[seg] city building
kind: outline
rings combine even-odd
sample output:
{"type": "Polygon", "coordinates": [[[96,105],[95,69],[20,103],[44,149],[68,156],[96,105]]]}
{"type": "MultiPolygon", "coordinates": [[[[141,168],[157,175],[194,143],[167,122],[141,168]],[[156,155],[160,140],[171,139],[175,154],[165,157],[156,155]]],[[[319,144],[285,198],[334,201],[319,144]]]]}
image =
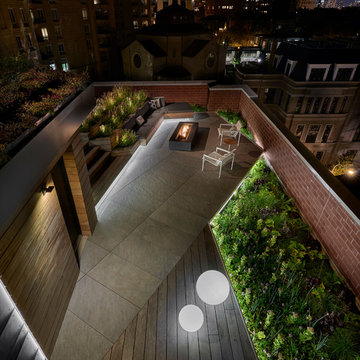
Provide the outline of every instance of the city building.
{"type": "Polygon", "coordinates": [[[258,94],[261,105],[270,116],[280,119],[291,132],[319,159],[326,165],[338,158],[339,154],[353,154],[358,164],[360,156],[360,110],[359,105],[360,97],[360,49],[349,49],[337,43],[299,42],[290,43],[282,42],[277,49],[273,61],[273,67],[276,72],[256,74],[255,68],[250,75],[238,68],[243,82],[247,84],[258,94]]]}
{"type": "Polygon", "coordinates": [[[147,9],[140,12],[149,14],[145,23],[140,23],[137,15],[138,3],[129,3],[117,0],[83,0],[74,2],[70,0],[56,1],[23,1],[5,0],[1,2],[0,54],[4,56],[15,56],[25,53],[33,60],[49,66],[53,69],[87,71],[97,79],[106,79],[111,74],[112,78],[120,78],[122,74],[120,49],[130,42],[138,25],[150,24],[152,15],[150,2],[146,2],[147,9]],[[133,13],[134,18],[128,16],[133,13]]]}
{"type": "Polygon", "coordinates": [[[316,0],[297,0],[297,8],[300,8],[312,10],[316,7],[316,0]]]}
{"type": "Polygon", "coordinates": [[[165,8],[157,13],[156,24],[142,29],[136,35],[136,40],[122,50],[122,55],[125,78],[131,80],[171,80],[216,79],[223,76],[225,65],[225,52],[222,46],[213,38],[211,33],[200,24],[194,23],[194,13],[182,6],[175,4],[165,8]]]}
{"type": "Polygon", "coordinates": [[[26,54],[28,58],[33,60],[36,64],[39,61],[40,57],[38,42],[35,34],[34,25],[32,20],[28,1],[9,0],[0,2],[0,56],[17,56],[21,54],[26,54]]]}

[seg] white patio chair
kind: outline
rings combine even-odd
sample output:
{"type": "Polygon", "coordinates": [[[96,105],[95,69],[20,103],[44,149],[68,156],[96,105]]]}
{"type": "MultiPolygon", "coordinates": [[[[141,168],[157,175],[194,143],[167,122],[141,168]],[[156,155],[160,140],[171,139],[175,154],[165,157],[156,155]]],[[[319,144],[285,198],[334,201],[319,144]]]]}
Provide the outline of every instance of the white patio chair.
{"type": "Polygon", "coordinates": [[[236,148],[231,151],[226,150],[218,147],[216,147],[216,151],[213,152],[207,155],[203,153],[202,162],[202,172],[204,169],[204,164],[206,160],[208,162],[215,166],[219,166],[219,179],[221,176],[222,166],[226,164],[231,161],[231,171],[233,168],[235,153],[236,148]]]}
{"type": "Polygon", "coordinates": [[[238,146],[240,142],[241,130],[242,125],[240,121],[239,121],[235,124],[220,124],[220,126],[218,129],[218,137],[220,137],[220,145],[222,145],[224,137],[229,137],[235,139],[237,138],[237,146],[238,146]]]}

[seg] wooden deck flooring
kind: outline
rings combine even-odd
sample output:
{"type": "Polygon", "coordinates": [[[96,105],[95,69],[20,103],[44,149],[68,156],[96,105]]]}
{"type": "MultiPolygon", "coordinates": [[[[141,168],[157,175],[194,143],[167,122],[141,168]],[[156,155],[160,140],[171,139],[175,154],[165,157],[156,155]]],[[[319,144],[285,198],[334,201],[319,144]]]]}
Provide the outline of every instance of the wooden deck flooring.
{"type": "Polygon", "coordinates": [[[202,272],[213,269],[226,273],[209,227],[207,225],[198,237],[134,319],[102,360],[137,360],[141,359],[150,360],[221,360],[253,360],[257,359],[254,351],[236,299],[232,289],[230,295],[223,304],[212,306],[204,304],[197,295],[195,289],[196,281],[202,272]],[[188,333],[181,328],[177,318],[181,308],[188,304],[195,304],[201,308],[204,314],[205,321],[200,330],[194,333],[188,333]]]}

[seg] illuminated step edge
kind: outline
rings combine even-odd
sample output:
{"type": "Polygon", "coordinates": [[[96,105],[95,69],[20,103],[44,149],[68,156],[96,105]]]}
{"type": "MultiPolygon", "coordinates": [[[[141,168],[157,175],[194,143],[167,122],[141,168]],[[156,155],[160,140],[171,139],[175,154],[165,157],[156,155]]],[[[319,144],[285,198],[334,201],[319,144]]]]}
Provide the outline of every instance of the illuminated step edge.
{"type": "Polygon", "coordinates": [[[10,357],[19,360],[46,360],[46,357],[30,330],[3,283],[0,278],[0,359],[5,360],[10,357]]]}

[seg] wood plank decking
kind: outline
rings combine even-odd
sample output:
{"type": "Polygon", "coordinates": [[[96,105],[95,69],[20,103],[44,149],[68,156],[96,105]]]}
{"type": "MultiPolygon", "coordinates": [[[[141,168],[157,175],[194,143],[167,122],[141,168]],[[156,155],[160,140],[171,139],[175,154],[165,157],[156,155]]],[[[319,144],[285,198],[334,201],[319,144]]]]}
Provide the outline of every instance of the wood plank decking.
{"type": "Polygon", "coordinates": [[[140,359],[151,360],[187,360],[221,360],[253,360],[257,359],[254,351],[236,299],[232,289],[229,297],[221,305],[209,306],[202,302],[196,293],[195,286],[198,278],[202,272],[213,269],[226,273],[209,227],[207,225],[198,237],[134,319],[102,360],[136,360],[140,359]],[[205,321],[199,332],[188,333],[181,328],[178,322],[178,315],[182,307],[187,304],[195,304],[203,310],[205,321]]]}

